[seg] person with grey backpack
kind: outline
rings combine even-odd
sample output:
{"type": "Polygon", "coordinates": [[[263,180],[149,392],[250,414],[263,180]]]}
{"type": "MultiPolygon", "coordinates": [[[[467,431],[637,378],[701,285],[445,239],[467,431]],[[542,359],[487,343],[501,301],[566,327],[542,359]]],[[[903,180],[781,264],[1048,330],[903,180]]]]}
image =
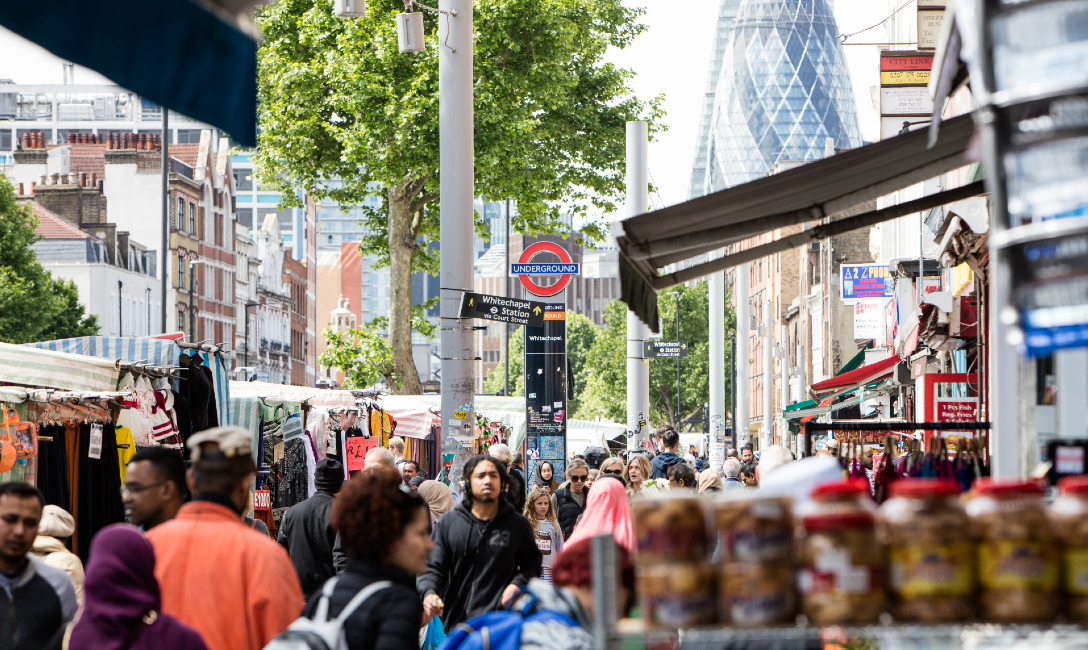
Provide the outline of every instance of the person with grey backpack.
{"type": "Polygon", "coordinates": [[[427,502],[419,495],[403,486],[401,476],[396,470],[379,467],[361,471],[345,484],[333,507],[331,523],[339,532],[341,547],[350,561],[341,575],[330,579],[310,601],[300,618],[268,644],[264,650],[418,650],[420,646],[420,629],[424,625],[422,604],[415,586],[415,577],[426,571],[429,554],[434,545],[430,535],[430,518],[427,502]]]}

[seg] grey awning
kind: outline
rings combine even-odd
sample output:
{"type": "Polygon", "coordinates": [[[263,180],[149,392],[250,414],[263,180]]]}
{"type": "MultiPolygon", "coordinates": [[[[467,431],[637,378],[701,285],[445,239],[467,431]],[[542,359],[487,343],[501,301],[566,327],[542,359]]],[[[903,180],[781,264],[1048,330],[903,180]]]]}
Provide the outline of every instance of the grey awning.
{"type": "Polygon", "coordinates": [[[657,271],[662,268],[773,230],[836,215],[864,203],[969,164],[963,155],[975,129],[971,114],[943,122],[936,145],[927,149],[928,130],[911,132],[673,206],[627,219],[614,225],[620,250],[621,299],[651,328],[657,329],[656,291],[742,263],[846,230],[861,228],[982,192],[981,183],[828,224],[819,228],[739,254],[701,264],[664,277],[657,271]]]}

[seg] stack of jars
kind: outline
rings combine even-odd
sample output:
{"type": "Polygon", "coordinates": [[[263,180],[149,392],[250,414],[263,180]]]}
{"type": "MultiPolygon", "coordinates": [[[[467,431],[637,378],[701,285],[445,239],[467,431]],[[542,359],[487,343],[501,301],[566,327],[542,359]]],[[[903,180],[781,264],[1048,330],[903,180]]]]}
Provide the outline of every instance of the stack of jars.
{"type": "Polygon", "coordinates": [[[709,561],[707,525],[703,499],[696,496],[669,496],[636,500],[634,504],[637,543],[636,588],[639,594],[642,617],[647,626],[674,629],[710,624],[716,621],[714,577],[709,561]]]}
{"type": "Polygon", "coordinates": [[[785,498],[757,498],[718,501],[714,505],[718,548],[717,555],[718,597],[720,622],[739,627],[753,627],[792,623],[796,614],[796,599],[794,585],[792,502],[785,498]]]}

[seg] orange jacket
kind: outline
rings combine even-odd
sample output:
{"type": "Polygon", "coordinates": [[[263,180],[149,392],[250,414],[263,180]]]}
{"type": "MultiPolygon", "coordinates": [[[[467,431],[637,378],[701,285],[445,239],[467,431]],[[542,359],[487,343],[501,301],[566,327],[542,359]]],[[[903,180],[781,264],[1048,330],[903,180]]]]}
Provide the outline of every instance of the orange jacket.
{"type": "Polygon", "coordinates": [[[259,650],[300,615],[305,603],[297,576],[286,551],[272,539],[244,525],[239,515],[223,505],[206,501],[196,501],[185,504],[174,519],[147,532],[156,554],[156,574],[161,590],[162,611],[175,617],[199,632],[210,650],[259,650]]]}

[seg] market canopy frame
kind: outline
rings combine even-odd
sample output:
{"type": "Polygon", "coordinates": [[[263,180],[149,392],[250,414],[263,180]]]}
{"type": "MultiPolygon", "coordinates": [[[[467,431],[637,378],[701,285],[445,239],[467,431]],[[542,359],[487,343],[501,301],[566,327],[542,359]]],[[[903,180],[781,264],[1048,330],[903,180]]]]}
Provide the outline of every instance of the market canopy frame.
{"type": "Polygon", "coordinates": [[[839,215],[862,204],[967,165],[966,151],[975,130],[973,115],[965,115],[943,122],[936,143],[930,148],[928,130],[907,133],[669,207],[629,218],[612,225],[618,243],[622,300],[656,333],[658,326],[656,292],[781,251],[984,193],[984,184],[979,182],[887,208],[836,220],[782,239],[661,276],[659,269],[774,230],[839,215]]]}

